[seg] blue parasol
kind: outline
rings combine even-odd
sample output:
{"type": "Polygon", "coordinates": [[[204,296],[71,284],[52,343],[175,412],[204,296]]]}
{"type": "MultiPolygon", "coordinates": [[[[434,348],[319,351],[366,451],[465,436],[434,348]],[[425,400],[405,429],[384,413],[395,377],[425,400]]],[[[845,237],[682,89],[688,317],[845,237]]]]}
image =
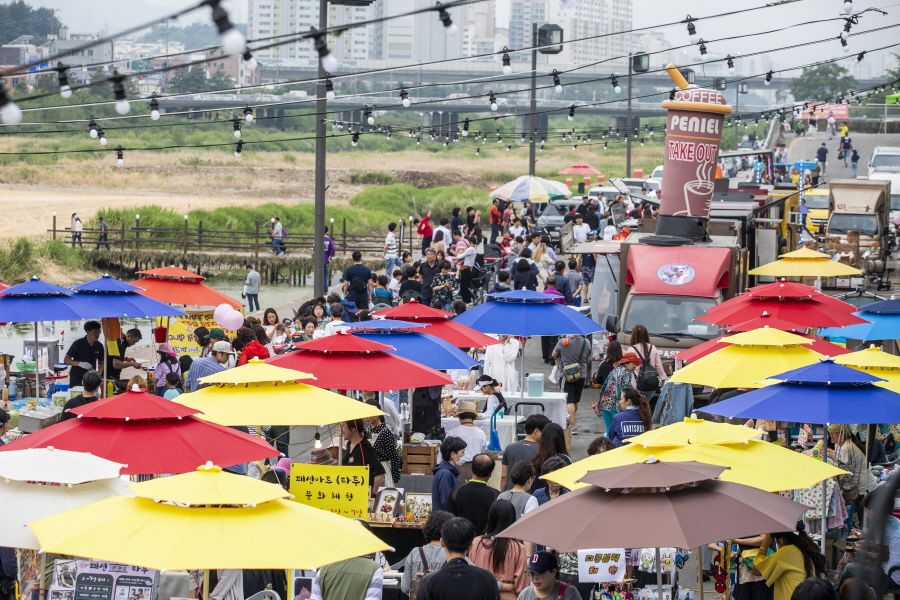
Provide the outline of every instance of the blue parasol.
{"type": "Polygon", "coordinates": [[[185,316],[186,312],[139,293],[143,288],[117,280],[107,274],[98,279],[73,286],[72,289],[76,292],[75,297],[117,312],[116,317],[148,317],[185,316]]]}
{"type": "Polygon", "coordinates": [[[410,330],[414,328],[426,327],[426,324],[387,320],[373,320],[348,324],[357,337],[392,346],[395,349],[386,352],[415,361],[428,367],[441,370],[458,369],[470,369],[478,364],[475,359],[451,344],[437,337],[410,330]]]}

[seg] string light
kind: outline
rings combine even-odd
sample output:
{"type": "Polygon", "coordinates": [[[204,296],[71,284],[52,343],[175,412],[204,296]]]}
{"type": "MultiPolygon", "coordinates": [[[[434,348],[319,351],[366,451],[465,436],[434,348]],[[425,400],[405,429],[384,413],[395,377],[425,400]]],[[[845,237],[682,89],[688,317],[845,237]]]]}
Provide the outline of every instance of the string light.
{"type": "Polygon", "coordinates": [[[504,53],[502,56],[502,64],[503,66],[502,71],[504,75],[509,75],[512,73],[511,60],[507,50],[509,50],[507,46],[504,46],[502,50],[504,53]]]}
{"type": "Polygon", "coordinates": [[[106,146],[108,143],[102,128],[98,127],[97,130],[97,134],[99,138],[99,142],[101,146],[106,146]]]}
{"type": "Polygon", "coordinates": [[[854,19],[852,18],[845,18],[845,24],[843,30],[840,34],[841,38],[845,40],[848,39],[854,19]]]}
{"type": "Polygon", "coordinates": [[[242,154],[243,142],[241,139],[240,141],[238,141],[236,145],[234,154],[235,158],[242,158],[242,154]]]}
{"type": "Polygon", "coordinates": [[[568,120],[570,121],[574,120],[576,105],[572,104],[569,109],[568,116],[568,120]]]}
{"type": "Polygon", "coordinates": [[[0,81],[0,119],[4,124],[13,125],[19,124],[21,121],[22,114],[21,110],[12,100],[9,96],[3,83],[0,81]]]}
{"type": "MultiPolygon", "coordinates": [[[[334,85],[332,80],[330,78],[326,78],[325,83],[326,95],[326,99],[330,101],[335,99],[334,85]]],[[[326,73],[326,77],[331,74],[326,73]]]]}
{"type": "Polygon", "coordinates": [[[480,156],[480,148],[477,148],[476,146],[476,150],[475,154],[476,156],[480,156]]]}
{"type": "Polygon", "coordinates": [[[58,62],[57,67],[54,67],[58,75],[58,82],[60,90],[60,94],[65,100],[72,96],[72,91],[69,85],[67,73],[67,67],[62,62],[58,62]]]}
{"type": "Polygon", "coordinates": [[[467,117],[464,121],[463,125],[462,134],[465,137],[469,135],[469,125],[470,119],[467,117]]]}
{"type": "Polygon", "coordinates": [[[553,82],[554,88],[557,93],[562,93],[563,89],[557,69],[554,69],[552,73],[553,82]]]}
{"type": "Polygon", "coordinates": [[[699,48],[701,56],[703,56],[707,54],[707,48],[705,44],[705,42],[701,37],[699,48]]]}
{"type": "Polygon", "coordinates": [[[227,11],[220,6],[220,0],[205,0],[205,3],[212,7],[212,18],[220,35],[223,48],[227,55],[234,55],[243,54],[246,49],[246,39],[243,34],[234,27],[229,18],[227,11]]]}
{"type": "Polygon", "coordinates": [[[495,94],[491,90],[489,93],[489,99],[490,107],[492,111],[496,111],[498,107],[495,94]]]}
{"type": "Polygon", "coordinates": [[[401,102],[404,107],[409,107],[411,103],[409,99],[409,95],[405,87],[401,87],[399,95],[401,99],[401,102]]]}
{"type": "Polygon", "coordinates": [[[613,86],[615,93],[620,93],[621,91],[621,87],[619,86],[617,78],[613,75],[611,75],[611,85],[613,86]]]}
{"type": "Polygon", "coordinates": [[[857,61],[860,62],[863,60],[866,53],[866,51],[861,51],[857,56],[857,61]]]}
{"type": "Polygon", "coordinates": [[[255,57],[252,54],[248,48],[243,54],[243,58],[248,69],[254,71],[258,68],[259,64],[255,57]]]}
{"type": "Polygon", "coordinates": [[[736,71],[734,61],[734,59],[729,53],[726,58],[727,64],[728,72],[730,75],[734,75],[736,71]]]}
{"type": "Polygon", "coordinates": [[[358,145],[359,139],[359,133],[357,132],[353,132],[352,136],[351,141],[352,146],[356,147],[358,145]]]}
{"type": "Polygon", "coordinates": [[[850,0],[845,0],[843,4],[843,9],[844,13],[848,14],[852,13],[853,9],[852,1],[850,0]]]}
{"type": "Polygon", "coordinates": [[[314,448],[318,449],[322,448],[322,444],[319,432],[317,430],[315,433],[315,441],[314,448]]]}
{"type": "Polygon", "coordinates": [[[235,115],[232,120],[234,129],[233,134],[235,138],[240,138],[242,134],[241,133],[241,119],[235,115]]]}
{"type": "Polygon", "coordinates": [[[507,153],[508,152],[511,150],[511,146],[507,146],[506,149],[507,153]]]}
{"type": "Polygon", "coordinates": [[[156,92],[151,93],[150,108],[150,113],[151,119],[155,121],[159,120],[160,116],[159,105],[156,92]]]}
{"type": "Polygon", "coordinates": [[[604,142],[604,146],[603,149],[606,150],[608,149],[608,142],[604,142]]]}
{"type": "Polygon", "coordinates": [[[675,88],[673,88],[669,93],[669,101],[674,101],[676,92],[675,88]]]}
{"type": "Polygon", "coordinates": [[[121,75],[117,70],[113,70],[113,76],[109,78],[112,80],[115,99],[115,109],[118,114],[125,115],[129,113],[130,109],[130,105],[127,99],[124,85],[125,75],[121,75]]]}
{"type": "Polygon", "coordinates": [[[847,40],[840,36],[839,35],[839,39],[842,46],[842,49],[844,53],[848,53],[849,51],[849,46],[847,40]]]}
{"type": "Polygon", "coordinates": [[[458,28],[453,22],[448,11],[438,1],[437,5],[439,14],[439,18],[445,28],[446,34],[450,36],[455,36],[458,32],[458,28]]]}
{"type": "Polygon", "coordinates": [[[98,128],[97,124],[91,115],[89,123],[89,134],[90,138],[95,139],[98,137],[98,128]]]}
{"type": "Polygon", "coordinates": [[[124,158],[123,147],[119,144],[116,149],[117,159],[117,166],[121,168],[124,164],[124,158]]]}
{"type": "Polygon", "coordinates": [[[764,82],[766,86],[767,86],[771,85],[771,81],[774,73],[771,69],[770,71],[766,73],[764,82]]]}
{"type": "Polygon", "coordinates": [[[640,146],[643,147],[645,143],[643,138],[641,138],[640,141],[640,146]]]}
{"type": "Polygon", "coordinates": [[[681,22],[687,23],[687,31],[689,36],[689,40],[692,45],[697,44],[699,40],[694,23],[695,19],[688,15],[684,21],[681,22]]]}
{"type": "Polygon", "coordinates": [[[310,32],[314,40],[314,46],[317,52],[322,67],[324,71],[331,73],[335,72],[338,67],[338,62],[328,47],[326,32],[319,32],[315,27],[311,27],[310,32]]]}
{"type": "Polygon", "coordinates": [[[374,125],[374,119],[370,105],[364,105],[364,117],[368,125],[374,125]]]}

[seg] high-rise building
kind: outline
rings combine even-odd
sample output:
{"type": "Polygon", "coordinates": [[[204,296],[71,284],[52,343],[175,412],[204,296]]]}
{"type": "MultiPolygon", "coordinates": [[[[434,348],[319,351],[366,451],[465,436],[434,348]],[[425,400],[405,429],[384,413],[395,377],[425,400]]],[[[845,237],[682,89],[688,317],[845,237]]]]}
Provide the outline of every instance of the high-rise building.
{"type": "MultiPolygon", "coordinates": [[[[556,1],[548,3],[550,9],[547,16],[547,22],[559,25],[564,31],[564,40],[582,40],[577,42],[564,45],[561,54],[549,55],[548,64],[578,65],[597,62],[625,56],[631,51],[641,49],[634,46],[632,33],[618,33],[632,30],[632,0],[579,0],[573,8],[564,8],[560,2],[556,1]]],[[[627,64],[625,58],[609,62],[611,68],[627,64]]]]}
{"type": "MultiPolygon", "coordinates": [[[[551,4],[558,4],[557,0],[515,0],[511,2],[510,11],[509,36],[509,48],[514,49],[524,48],[532,46],[532,22],[540,25],[551,22],[549,18],[551,4]]],[[[521,52],[509,55],[512,61],[523,62],[532,60],[528,52],[521,52]]]]}
{"type": "MultiPolygon", "coordinates": [[[[458,29],[456,35],[448,35],[436,11],[429,11],[410,16],[373,24],[369,27],[372,52],[370,58],[380,60],[391,60],[421,62],[428,62],[463,57],[464,40],[469,38],[464,10],[477,6],[493,4],[488,2],[475,5],[448,9],[451,19],[458,29]]],[[[377,0],[372,4],[373,18],[398,15],[421,9],[434,8],[434,0],[377,0]]]]}
{"type": "MultiPolygon", "coordinates": [[[[319,25],[319,0],[249,0],[248,20],[249,38],[254,39],[301,33],[319,25]]],[[[339,36],[328,35],[329,49],[339,61],[365,60],[369,58],[369,27],[358,27],[350,30],[339,36]]],[[[297,42],[256,51],[253,56],[262,61],[293,60],[315,61],[318,57],[312,39],[305,39],[297,42]]],[[[354,6],[328,5],[328,27],[366,20],[370,18],[371,8],[354,6]]]]}

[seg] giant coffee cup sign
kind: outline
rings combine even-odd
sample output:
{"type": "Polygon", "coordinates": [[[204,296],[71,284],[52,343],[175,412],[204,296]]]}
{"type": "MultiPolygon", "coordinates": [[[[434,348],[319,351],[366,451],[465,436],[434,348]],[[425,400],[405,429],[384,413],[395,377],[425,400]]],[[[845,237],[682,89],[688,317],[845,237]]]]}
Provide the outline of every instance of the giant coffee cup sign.
{"type": "Polygon", "coordinates": [[[668,65],[667,70],[680,89],[675,92],[674,99],[662,102],[662,106],[668,110],[666,126],[666,142],[660,212],[660,216],[707,219],[713,194],[718,155],[725,115],[732,111],[721,92],[689,85],[673,65],[668,65]]]}

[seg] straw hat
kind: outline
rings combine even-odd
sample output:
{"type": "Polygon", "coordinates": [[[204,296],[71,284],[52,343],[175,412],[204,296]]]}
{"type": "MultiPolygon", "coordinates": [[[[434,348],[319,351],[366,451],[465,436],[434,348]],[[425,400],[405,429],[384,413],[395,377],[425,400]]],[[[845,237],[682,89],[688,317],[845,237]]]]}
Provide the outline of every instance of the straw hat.
{"type": "Polygon", "coordinates": [[[638,357],[636,353],[632,352],[628,352],[623,355],[623,358],[615,363],[615,366],[619,366],[631,362],[635,363],[639,366],[643,363],[642,359],[638,357]]]}
{"type": "Polygon", "coordinates": [[[475,403],[470,401],[463,401],[458,404],[458,414],[467,413],[477,413],[477,407],[475,403]]]}
{"type": "Polygon", "coordinates": [[[332,458],[327,449],[323,448],[321,449],[313,449],[311,452],[311,458],[307,464],[322,465],[328,465],[332,466],[337,465],[337,461],[333,458],[332,458]]]}

